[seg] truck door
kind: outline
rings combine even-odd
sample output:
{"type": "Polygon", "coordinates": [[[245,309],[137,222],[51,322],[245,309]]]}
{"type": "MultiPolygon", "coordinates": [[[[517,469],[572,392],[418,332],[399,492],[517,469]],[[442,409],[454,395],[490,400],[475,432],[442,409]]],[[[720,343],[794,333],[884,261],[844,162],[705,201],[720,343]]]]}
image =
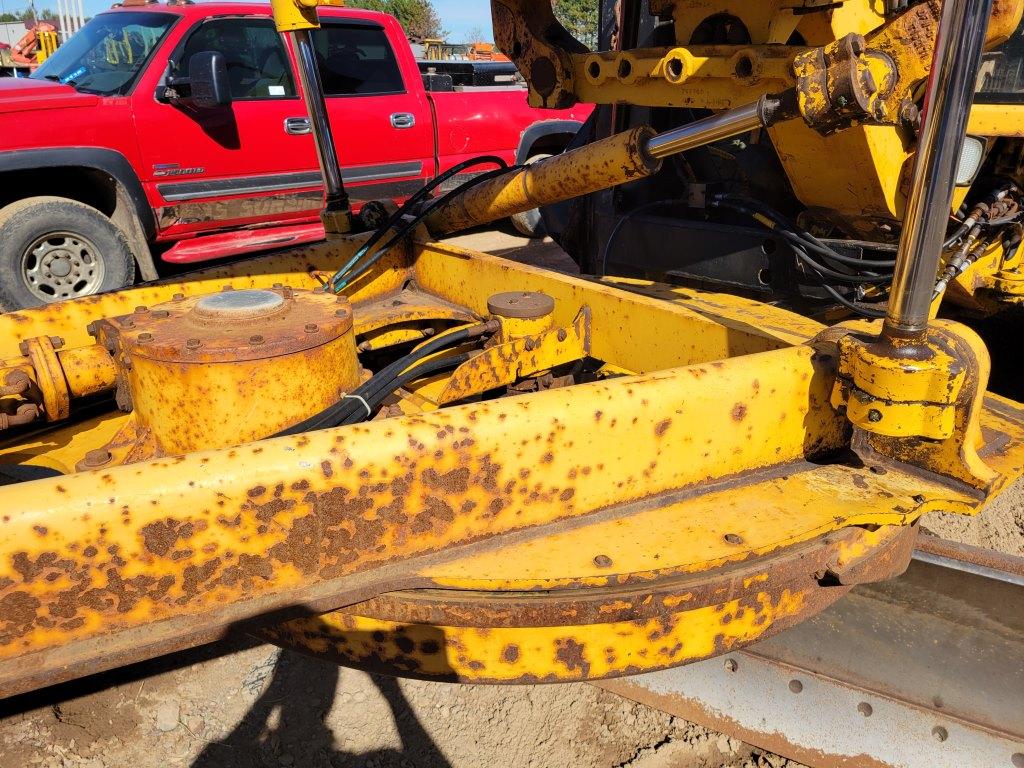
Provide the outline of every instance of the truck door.
{"type": "Polygon", "coordinates": [[[170,74],[187,75],[190,56],[203,51],[219,51],[226,57],[232,103],[224,108],[201,109],[159,98],[139,91],[135,112],[146,181],[163,205],[157,212],[161,234],[178,237],[194,232],[248,225],[314,219],[322,204],[322,187],[312,137],[294,126],[305,114],[288,53],[270,18],[256,17],[223,17],[202,21],[189,31],[171,54],[170,74]]]}
{"type": "Polygon", "coordinates": [[[310,30],[347,192],[354,206],[371,199],[407,197],[434,173],[434,142],[431,114],[421,83],[406,83],[384,26],[375,21],[349,18],[332,18],[325,14],[321,16],[321,29],[310,30]]]}

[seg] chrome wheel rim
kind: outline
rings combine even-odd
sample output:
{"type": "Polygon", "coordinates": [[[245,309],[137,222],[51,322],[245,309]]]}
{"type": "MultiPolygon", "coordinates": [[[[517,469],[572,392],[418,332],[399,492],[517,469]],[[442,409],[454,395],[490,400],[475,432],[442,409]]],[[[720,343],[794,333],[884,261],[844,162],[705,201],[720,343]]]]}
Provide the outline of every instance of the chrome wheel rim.
{"type": "Polygon", "coordinates": [[[32,242],[23,253],[21,261],[21,276],[28,290],[37,298],[45,302],[50,302],[93,294],[98,291],[103,279],[103,265],[97,248],[90,240],[78,234],[64,231],[59,231],[46,234],[32,242]]]}

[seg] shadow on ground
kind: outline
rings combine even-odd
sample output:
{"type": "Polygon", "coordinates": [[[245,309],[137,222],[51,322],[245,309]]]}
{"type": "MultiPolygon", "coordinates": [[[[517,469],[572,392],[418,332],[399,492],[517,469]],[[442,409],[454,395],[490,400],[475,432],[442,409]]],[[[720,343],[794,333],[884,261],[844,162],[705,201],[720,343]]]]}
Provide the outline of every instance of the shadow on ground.
{"type": "Polygon", "coordinates": [[[323,766],[362,768],[396,768],[410,766],[421,768],[451,768],[449,763],[414,714],[396,679],[372,674],[371,679],[389,706],[401,743],[401,749],[382,749],[354,754],[337,747],[334,733],[325,721],[335,701],[342,667],[283,650],[278,658],[269,684],[234,730],[225,738],[208,744],[190,768],[249,768],[253,766],[292,765],[311,768],[323,766]]]}

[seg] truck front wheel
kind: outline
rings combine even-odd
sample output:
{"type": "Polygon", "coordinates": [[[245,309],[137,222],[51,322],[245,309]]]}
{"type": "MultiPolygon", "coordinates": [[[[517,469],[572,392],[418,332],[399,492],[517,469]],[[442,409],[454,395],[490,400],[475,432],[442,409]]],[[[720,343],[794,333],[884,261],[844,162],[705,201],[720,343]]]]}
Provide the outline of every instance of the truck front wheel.
{"type": "Polygon", "coordinates": [[[25,308],[125,287],[134,281],[135,261],[126,239],[116,226],[101,212],[80,202],[61,197],[41,196],[20,200],[0,209],[0,307],[9,310],[25,308]]]}

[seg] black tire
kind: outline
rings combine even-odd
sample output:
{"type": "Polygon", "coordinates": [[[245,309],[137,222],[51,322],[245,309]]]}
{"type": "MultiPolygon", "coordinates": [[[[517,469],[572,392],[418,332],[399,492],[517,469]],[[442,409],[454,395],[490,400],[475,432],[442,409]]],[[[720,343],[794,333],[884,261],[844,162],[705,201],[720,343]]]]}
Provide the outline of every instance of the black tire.
{"type": "Polygon", "coordinates": [[[0,209],[0,307],[7,310],[20,309],[121,288],[133,284],[135,275],[135,260],[125,237],[109,218],[90,206],[63,197],[41,196],[20,200],[0,209]]]}
{"type": "MultiPolygon", "coordinates": [[[[542,218],[539,209],[534,208],[528,211],[510,216],[509,218],[514,228],[522,235],[529,238],[541,238],[545,236],[546,232],[542,218]]],[[[529,157],[527,164],[551,157],[553,155],[540,153],[529,157]]]]}

